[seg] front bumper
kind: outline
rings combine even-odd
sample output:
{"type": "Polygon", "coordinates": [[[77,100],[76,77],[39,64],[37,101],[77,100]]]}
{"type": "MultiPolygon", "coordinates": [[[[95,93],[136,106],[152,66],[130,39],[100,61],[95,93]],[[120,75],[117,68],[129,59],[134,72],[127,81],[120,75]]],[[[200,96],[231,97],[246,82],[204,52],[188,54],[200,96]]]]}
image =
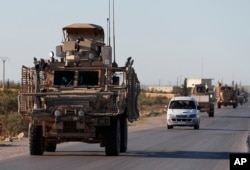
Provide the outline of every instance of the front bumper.
{"type": "Polygon", "coordinates": [[[197,124],[198,122],[199,124],[199,119],[197,118],[169,118],[171,119],[167,119],[167,124],[171,126],[193,126],[197,124]]]}

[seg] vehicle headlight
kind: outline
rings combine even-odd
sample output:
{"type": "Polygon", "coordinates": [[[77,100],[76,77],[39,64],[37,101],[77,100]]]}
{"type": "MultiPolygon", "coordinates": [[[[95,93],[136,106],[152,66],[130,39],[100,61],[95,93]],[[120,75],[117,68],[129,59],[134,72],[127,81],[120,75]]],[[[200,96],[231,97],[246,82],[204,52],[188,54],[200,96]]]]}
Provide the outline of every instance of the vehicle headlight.
{"type": "Polygon", "coordinates": [[[169,116],[167,117],[171,118],[175,118],[176,116],[173,114],[168,114],[169,116]]]}
{"type": "Polygon", "coordinates": [[[210,98],[213,98],[213,94],[210,94],[210,98]]]}
{"type": "Polygon", "coordinates": [[[193,114],[189,115],[189,118],[196,118],[198,116],[196,114],[193,114]]]}
{"type": "Polygon", "coordinates": [[[54,113],[55,116],[58,117],[62,115],[61,111],[60,110],[56,110],[54,113]]]}
{"type": "Polygon", "coordinates": [[[83,117],[85,114],[86,113],[82,110],[79,110],[78,115],[81,117],[83,117]]]}
{"type": "Polygon", "coordinates": [[[89,60],[92,61],[94,60],[95,56],[93,53],[89,53],[89,60]]]}

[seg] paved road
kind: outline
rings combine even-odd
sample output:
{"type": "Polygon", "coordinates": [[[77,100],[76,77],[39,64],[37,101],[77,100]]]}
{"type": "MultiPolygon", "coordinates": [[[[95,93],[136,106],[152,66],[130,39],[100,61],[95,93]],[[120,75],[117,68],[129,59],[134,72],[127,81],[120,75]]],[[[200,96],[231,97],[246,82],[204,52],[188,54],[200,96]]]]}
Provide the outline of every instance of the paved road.
{"type": "Polygon", "coordinates": [[[105,156],[104,149],[95,144],[69,143],[59,144],[56,153],[47,153],[43,156],[30,156],[26,154],[21,156],[0,160],[0,169],[23,169],[27,170],[32,169],[51,169],[56,170],[81,169],[116,169],[123,170],[154,169],[158,170],[162,169],[181,170],[229,170],[229,153],[236,152],[247,152],[246,142],[247,136],[250,130],[250,103],[247,103],[235,109],[231,107],[216,109],[214,118],[209,118],[206,114],[202,114],[201,121],[200,130],[194,130],[190,127],[176,127],[173,129],[169,130],[159,122],[164,122],[165,115],[158,117],[159,125],[149,128],[144,128],[137,130],[130,128],[129,135],[129,141],[128,152],[117,157],[109,157],[105,156]]]}

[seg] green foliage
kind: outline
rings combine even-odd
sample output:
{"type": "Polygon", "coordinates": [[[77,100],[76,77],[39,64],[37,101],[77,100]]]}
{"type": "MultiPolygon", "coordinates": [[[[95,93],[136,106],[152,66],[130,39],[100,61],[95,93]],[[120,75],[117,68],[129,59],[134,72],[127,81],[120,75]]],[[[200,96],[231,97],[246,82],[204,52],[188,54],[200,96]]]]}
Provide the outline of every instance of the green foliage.
{"type": "Polygon", "coordinates": [[[18,90],[14,90],[6,89],[2,91],[0,91],[0,120],[2,124],[2,134],[6,134],[11,136],[16,135],[21,132],[26,131],[27,131],[28,127],[28,121],[24,121],[21,115],[17,113],[18,107],[18,90]]]}
{"type": "Polygon", "coordinates": [[[170,99],[164,96],[160,96],[152,97],[146,95],[146,93],[140,93],[139,98],[139,104],[144,105],[148,105],[150,106],[159,104],[159,105],[163,104],[167,104],[168,103],[170,99]]]}
{"type": "Polygon", "coordinates": [[[16,112],[18,109],[18,101],[17,101],[18,92],[16,89],[15,91],[9,90],[5,90],[0,92],[0,114],[2,115],[6,115],[12,112],[16,112]]]}
{"type": "Polygon", "coordinates": [[[28,123],[30,123],[26,120],[23,120],[22,116],[16,112],[15,112],[8,114],[9,115],[3,117],[2,115],[3,130],[2,133],[7,134],[11,136],[14,136],[21,132],[29,130],[28,129],[28,123]]]}

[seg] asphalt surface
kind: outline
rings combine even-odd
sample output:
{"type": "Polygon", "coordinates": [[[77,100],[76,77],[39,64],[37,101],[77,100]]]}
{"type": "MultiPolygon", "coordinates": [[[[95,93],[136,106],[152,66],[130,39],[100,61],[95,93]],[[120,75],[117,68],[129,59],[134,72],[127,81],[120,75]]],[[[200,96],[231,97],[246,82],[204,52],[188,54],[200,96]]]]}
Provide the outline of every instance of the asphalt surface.
{"type": "Polygon", "coordinates": [[[98,144],[70,143],[59,144],[56,152],[52,153],[45,152],[44,156],[30,156],[27,151],[20,155],[13,157],[7,157],[0,160],[0,169],[16,169],[20,170],[45,169],[61,170],[76,169],[105,169],[109,170],[114,169],[124,170],[153,169],[159,170],[163,169],[180,170],[229,170],[229,153],[248,153],[246,142],[250,129],[250,103],[247,103],[235,109],[231,107],[224,107],[215,110],[215,117],[211,118],[205,113],[202,114],[200,128],[199,130],[195,130],[191,127],[178,127],[168,130],[165,125],[165,114],[156,118],[149,119],[141,125],[129,127],[129,134],[128,151],[116,157],[109,157],[105,156],[104,148],[100,148],[98,144]]]}

